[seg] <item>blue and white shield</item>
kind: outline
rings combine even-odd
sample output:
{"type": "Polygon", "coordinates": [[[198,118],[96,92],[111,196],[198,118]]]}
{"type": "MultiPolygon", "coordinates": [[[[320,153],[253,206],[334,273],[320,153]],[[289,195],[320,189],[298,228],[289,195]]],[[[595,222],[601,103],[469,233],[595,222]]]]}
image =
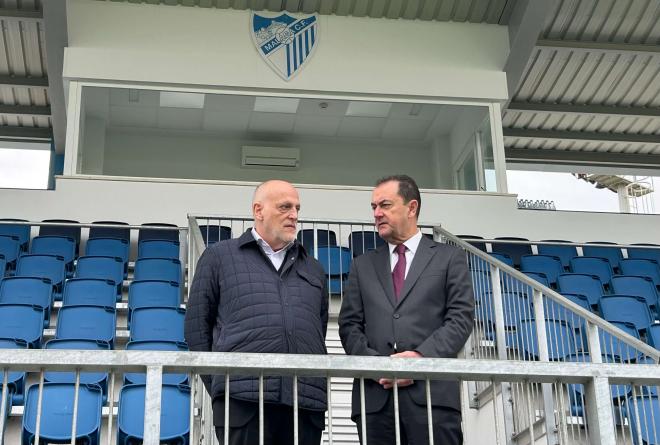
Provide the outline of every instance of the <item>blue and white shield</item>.
{"type": "Polygon", "coordinates": [[[314,14],[302,17],[294,17],[286,13],[271,17],[266,17],[252,12],[251,17],[251,35],[259,53],[270,66],[285,80],[289,80],[300,71],[303,66],[309,61],[318,42],[318,15],[314,14]]]}

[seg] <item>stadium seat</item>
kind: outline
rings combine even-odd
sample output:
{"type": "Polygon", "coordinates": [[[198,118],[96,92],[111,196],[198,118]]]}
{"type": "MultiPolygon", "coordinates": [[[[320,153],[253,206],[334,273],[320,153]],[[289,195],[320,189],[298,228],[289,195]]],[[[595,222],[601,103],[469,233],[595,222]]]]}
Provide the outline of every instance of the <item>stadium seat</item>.
{"type": "Polygon", "coordinates": [[[0,338],[18,339],[24,341],[31,348],[37,349],[41,347],[43,336],[43,332],[44,318],[43,311],[39,306],[23,304],[0,304],[0,338]]]}
{"type": "MultiPolygon", "coordinates": [[[[534,279],[536,281],[540,284],[544,286],[549,287],[550,285],[547,277],[545,273],[537,272],[535,272],[523,271],[524,274],[530,278],[534,279]]],[[[528,296],[532,296],[531,292],[526,292],[528,296]]]]}
{"type": "MultiPolygon", "coordinates": [[[[569,263],[571,258],[578,256],[577,249],[576,247],[571,245],[549,244],[538,244],[537,248],[539,255],[547,255],[559,257],[560,259],[565,271],[569,269],[569,263]]],[[[540,242],[551,242],[570,243],[570,241],[560,240],[543,240],[540,242]]]]}
{"type": "MultiPolygon", "coordinates": [[[[564,360],[568,356],[576,352],[577,344],[575,340],[573,328],[565,320],[556,320],[545,318],[548,355],[550,361],[564,360]]],[[[539,359],[539,353],[537,343],[537,338],[536,323],[534,319],[523,319],[518,322],[517,332],[518,338],[518,345],[524,357],[531,359],[539,359]]]]}
{"type": "Polygon", "coordinates": [[[386,241],[381,238],[376,231],[354,231],[349,234],[348,241],[348,245],[354,257],[356,257],[370,250],[373,250],[381,246],[386,244],[386,241]]]}
{"type": "Polygon", "coordinates": [[[134,281],[129,285],[128,304],[129,311],[128,316],[128,322],[130,328],[130,321],[133,310],[145,307],[159,307],[178,308],[180,303],[181,297],[180,287],[177,283],[157,280],[148,280],[144,281],[134,281]]]}
{"type": "Polygon", "coordinates": [[[649,328],[647,332],[647,343],[655,348],[660,350],[660,324],[652,324],[649,328]]]}
{"type": "Polygon", "coordinates": [[[112,348],[114,344],[116,325],[116,312],[114,307],[103,307],[84,305],[79,305],[75,306],[63,306],[59,311],[56,329],[55,338],[59,339],[80,340],[89,340],[107,342],[112,348]]]}
{"type": "MultiPolygon", "coordinates": [[[[75,254],[77,257],[80,250],[81,232],[81,227],[71,226],[40,226],[39,231],[39,236],[60,236],[72,238],[76,242],[75,254]]],[[[42,220],[46,223],[57,223],[78,224],[79,221],[59,219],[42,220]]]]}
{"type": "Polygon", "coordinates": [[[314,235],[316,231],[316,239],[318,243],[318,247],[337,246],[337,241],[335,232],[330,230],[320,229],[305,229],[298,231],[297,237],[298,241],[302,244],[307,252],[313,253],[315,245],[314,235]]]}
{"type": "MultiPolygon", "coordinates": [[[[126,350],[159,351],[175,351],[179,352],[188,351],[188,347],[185,343],[165,341],[131,341],[126,346],[126,350]]],[[[181,384],[187,384],[188,380],[188,374],[180,374],[164,373],[162,377],[162,384],[169,384],[177,385],[181,384]]],[[[124,373],[124,384],[146,384],[146,375],[143,373],[124,373]]]]}
{"type": "MultiPolygon", "coordinates": [[[[130,228],[116,227],[100,227],[92,226],[89,230],[88,240],[99,238],[108,238],[121,239],[130,242],[130,228]]],[[[123,225],[128,226],[129,224],[125,222],[109,221],[95,221],[91,224],[104,224],[123,225]]]]}
{"type": "Polygon", "coordinates": [[[141,341],[145,340],[156,341],[162,341],[185,342],[183,330],[185,310],[180,308],[158,307],[159,308],[148,307],[144,308],[137,308],[132,312],[130,334],[130,341],[141,341]]]}
{"type": "Polygon", "coordinates": [[[17,236],[8,236],[2,235],[0,238],[0,253],[4,258],[5,264],[5,268],[11,271],[15,270],[16,266],[17,260],[20,254],[20,243],[17,236]]]}
{"type": "MultiPolygon", "coordinates": [[[[44,383],[41,404],[40,443],[71,443],[73,411],[75,396],[75,385],[68,383],[44,383]]],[[[83,443],[91,445],[98,445],[100,437],[102,402],[102,391],[98,385],[80,385],[78,393],[78,405],[76,429],[76,443],[83,443]]],[[[32,445],[35,436],[38,413],[39,385],[34,384],[27,391],[21,439],[22,445],[32,445]]]]}
{"type": "Polygon", "coordinates": [[[138,281],[153,280],[172,281],[181,285],[181,264],[179,260],[175,259],[146,258],[144,259],[140,259],[135,262],[134,280],[138,281]]]}
{"type": "Polygon", "coordinates": [[[570,268],[573,273],[597,276],[605,286],[608,284],[613,274],[612,268],[609,262],[606,258],[592,257],[576,257],[570,260],[570,268]]]}
{"type": "Polygon", "coordinates": [[[65,269],[65,263],[63,257],[52,255],[22,255],[17,264],[16,276],[27,277],[36,277],[49,279],[53,287],[53,300],[61,300],[62,296],[62,289],[66,274],[65,269]]]}
{"type": "Polygon", "coordinates": [[[558,278],[558,288],[561,293],[577,294],[586,296],[592,308],[596,308],[600,299],[604,292],[603,284],[597,276],[568,273],[566,274],[561,274],[558,278]]]}
{"type": "Polygon", "coordinates": [[[166,223],[145,223],[140,226],[157,226],[164,227],[164,229],[143,227],[139,229],[138,244],[143,241],[148,240],[164,240],[179,241],[179,230],[174,230],[178,225],[166,223]],[[165,227],[170,228],[172,229],[165,229],[165,227]]]}
{"type": "Polygon", "coordinates": [[[532,272],[541,273],[545,275],[550,285],[556,288],[557,278],[563,271],[563,267],[560,258],[558,257],[546,255],[523,255],[521,258],[520,270],[524,272],[532,272]]]}
{"type": "Polygon", "coordinates": [[[647,259],[623,259],[620,263],[621,271],[622,275],[633,276],[638,276],[649,277],[653,282],[657,289],[660,289],[660,267],[658,263],[653,260],[647,259]]]}
{"type": "Polygon", "coordinates": [[[64,259],[66,272],[68,277],[73,275],[74,261],[76,257],[76,247],[74,239],[72,238],[60,236],[37,236],[32,240],[30,248],[30,253],[33,254],[53,255],[60,256],[64,259]]]}
{"type": "Polygon", "coordinates": [[[127,240],[116,238],[102,238],[98,237],[87,241],[85,249],[85,256],[105,256],[121,258],[124,266],[124,278],[127,278],[129,256],[130,246],[127,240]]]}
{"type": "MultiPolygon", "coordinates": [[[[7,374],[7,378],[8,390],[10,394],[10,400],[13,406],[23,405],[26,372],[12,371],[7,374]]],[[[0,349],[27,349],[28,345],[25,341],[13,338],[0,338],[0,349]]],[[[0,378],[4,380],[4,373],[0,371],[0,378]]]]}
{"type": "Polygon", "coordinates": [[[494,240],[511,241],[519,241],[528,243],[528,244],[506,243],[491,243],[493,253],[499,253],[508,255],[512,260],[515,267],[519,268],[520,264],[521,256],[532,254],[531,244],[529,243],[529,239],[513,237],[498,237],[494,240]]]}
{"type": "MultiPolygon", "coordinates": [[[[18,238],[21,253],[27,253],[29,248],[31,226],[27,224],[0,224],[0,236],[9,236],[18,238]]],[[[0,222],[27,222],[26,220],[2,218],[0,222]]]]}
{"type": "Polygon", "coordinates": [[[508,254],[498,253],[490,253],[490,256],[502,262],[511,267],[514,267],[514,263],[512,259],[508,254]]]}
{"type": "Polygon", "coordinates": [[[347,277],[351,267],[352,257],[351,251],[348,248],[335,246],[318,247],[318,259],[328,276],[328,283],[329,289],[332,294],[340,294],[342,290],[342,283],[347,277]]]}
{"type": "Polygon", "coordinates": [[[147,258],[162,258],[179,259],[180,253],[179,241],[161,240],[146,240],[139,243],[138,248],[138,259],[147,258]]]}
{"type": "Polygon", "coordinates": [[[79,258],[77,263],[75,275],[76,278],[94,278],[112,281],[115,285],[116,291],[116,300],[120,302],[124,275],[124,264],[121,258],[117,257],[99,256],[85,256],[79,258]]]}
{"type": "MultiPolygon", "coordinates": [[[[185,385],[174,385],[164,384],[162,387],[160,421],[160,443],[188,445],[189,441],[190,399],[190,388],[185,385]]],[[[119,406],[117,420],[117,444],[124,445],[142,443],[144,431],[145,385],[140,384],[124,385],[119,394],[119,406]]]]}
{"type": "Polygon", "coordinates": [[[63,306],[88,305],[106,307],[104,306],[114,307],[116,302],[116,287],[114,282],[110,280],[91,278],[74,278],[68,280],[65,284],[63,294],[63,306]]]}
{"type": "Polygon", "coordinates": [[[212,225],[200,225],[200,230],[206,246],[214,243],[232,238],[232,232],[231,227],[226,226],[212,225]]]}
{"type": "MultiPolygon", "coordinates": [[[[601,350],[603,353],[617,357],[622,361],[627,363],[636,360],[639,354],[637,350],[633,347],[628,345],[625,341],[620,340],[602,329],[599,328],[599,334],[601,350]]],[[[612,321],[611,324],[626,333],[637,339],[640,339],[639,333],[634,324],[627,322],[612,321]]]]}
{"type": "Polygon", "coordinates": [[[660,245],[654,244],[650,244],[638,243],[633,246],[639,246],[654,247],[653,249],[643,248],[639,248],[631,247],[627,248],[628,258],[633,259],[644,259],[653,260],[660,264],[660,245]]]}
{"type": "Polygon", "coordinates": [[[653,316],[658,316],[658,292],[651,279],[647,277],[629,276],[613,276],[611,280],[611,285],[613,293],[617,294],[626,295],[638,296],[645,299],[650,309],[653,316]]]}
{"type": "Polygon", "coordinates": [[[622,295],[604,295],[599,302],[601,316],[607,321],[628,322],[633,324],[638,331],[646,331],[653,322],[652,315],[645,299],[641,297],[622,295]]]}
{"type": "Polygon", "coordinates": [[[7,264],[5,260],[4,255],[0,254],[0,279],[5,276],[5,275],[7,268],[7,264]]]}
{"type": "MultiPolygon", "coordinates": [[[[533,317],[533,310],[530,299],[524,294],[513,292],[502,292],[502,301],[504,317],[504,324],[506,335],[507,347],[513,347],[516,343],[516,332],[519,320],[533,317]]],[[[486,324],[484,328],[487,339],[491,340],[495,340],[495,329],[496,323],[493,302],[493,297],[492,293],[486,293],[479,302],[476,311],[486,324]]]]}
{"type": "Polygon", "coordinates": [[[48,328],[50,321],[50,312],[52,301],[52,286],[50,280],[45,278],[29,277],[13,277],[0,280],[0,304],[25,304],[38,306],[44,311],[44,328],[48,328]]]}
{"type": "Polygon", "coordinates": [[[619,261],[623,258],[621,249],[618,247],[591,246],[588,244],[616,244],[609,242],[590,242],[582,247],[583,255],[587,257],[598,257],[605,258],[609,261],[611,266],[616,273],[619,269],[619,261]]]}
{"type": "Polygon", "coordinates": [[[630,428],[633,445],[656,445],[660,444],[660,402],[657,395],[641,394],[643,395],[630,396],[627,401],[627,413],[630,424],[630,428]],[[639,441],[639,435],[641,435],[642,444],[639,441]]]}
{"type": "MultiPolygon", "coordinates": [[[[487,250],[485,241],[466,241],[474,247],[484,252],[488,251],[487,250]]],[[[456,235],[457,237],[465,240],[470,239],[476,240],[478,239],[482,239],[484,238],[480,236],[470,235],[456,235]]]]}
{"type": "MultiPolygon", "coordinates": [[[[95,350],[102,351],[111,349],[110,344],[103,341],[72,339],[51,339],[44,344],[45,349],[72,350],[95,350]]],[[[108,373],[98,372],[80,372],[80,384],[91,384],[100,386],[102,390],[104,397],[103,403],[105,404],[105,400],[107,393],[108,373]]],[[[44,373],[44,377],[45,381],[59,383],[75,383],[76,379],[75,372],[57,372],[52,371],[44,373]]]]}

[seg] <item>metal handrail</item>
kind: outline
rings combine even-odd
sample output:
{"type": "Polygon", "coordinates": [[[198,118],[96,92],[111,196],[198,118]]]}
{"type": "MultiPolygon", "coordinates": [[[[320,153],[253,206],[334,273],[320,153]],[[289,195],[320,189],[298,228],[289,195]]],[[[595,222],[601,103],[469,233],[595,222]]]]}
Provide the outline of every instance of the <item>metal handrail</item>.
{"type": "Polygon", "coordinates": [[[581,247],[603,247],[628,248],[656,250],[660,250],[660,245],[653,246],[638,244],[618,244],[588,243],[584,243],[560,241],[525,241],[515,240],[495,239],[473,238],[459,238],[466,242],[498,244],[533,245],[557,245],[581,247]]]}
{"type": "Polygon", "coordinates": [[[45,227],[53,226],[60,227],[100,228],[106,228],[137,229],[156,229],[174,231],[188,231],[188,227],[184,226],[178,226],[174,227],[170,226],[150,225],[137,225],[115,224],[109,224],[83,223],[51,222],[29,221],[20,221],[18,220],[14,221],[0,220],[0,225],[21,225],[45,227]]]}

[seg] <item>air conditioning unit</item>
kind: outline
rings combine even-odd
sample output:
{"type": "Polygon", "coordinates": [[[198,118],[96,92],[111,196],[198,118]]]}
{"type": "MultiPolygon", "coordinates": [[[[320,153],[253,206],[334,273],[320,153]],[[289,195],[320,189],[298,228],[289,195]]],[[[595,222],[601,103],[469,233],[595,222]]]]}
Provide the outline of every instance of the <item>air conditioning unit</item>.
{"type": "Polygon", "coordinates": [[[252,146],[242,146],[242,167],[253,168],[286,169],[295,169],[299,168],[300,162],[300,150],[296,148],[276,147],[252,146]]]}

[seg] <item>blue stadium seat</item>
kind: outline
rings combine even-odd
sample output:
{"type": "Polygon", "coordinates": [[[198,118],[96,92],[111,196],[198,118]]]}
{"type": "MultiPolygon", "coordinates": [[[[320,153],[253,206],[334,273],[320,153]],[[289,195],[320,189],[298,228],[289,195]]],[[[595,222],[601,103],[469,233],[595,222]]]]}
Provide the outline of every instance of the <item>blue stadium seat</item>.
{"type": "Polygon", "coordinates": [[[315,245],[314,238],[314,232],[316,232],[316,239],[318,243],[318,247],[337,246],[337,241],[336,234],[334,231],[323,229],[304,229],[297,232],[297,240],[302,244],[307,252],[313,253],[315,245]]]}
{"type": "Polygon", "coordinates": [[[62,296],[62,289],[66,274],[65,267],[65,263],[63,257],[52,255],[22,255],[17,264],[16,276],[33,277],[45,278],[49,280],[53,287],[53,300],[61,300],[62,296]]]}
{"type": "MultiPolygon", "coordinates": [[[[504,317],[504,324],[506,335],[507,346],[512,347],[516,345],[516,331],[520,320],[533,317],[533,310],[530,299],[524,294],[513,292],[502,292],[502,301],[504,317]]],[[[495,340],[495,317],[492,293],[486,293],[478,303],[476,311],[486,324],[484,327],[486,338],[490,340],[495,340]]]]}
{"type": "MultiPolygon", "coordinates": [[[[116,227],[102,227],[92,226],[89,230],[88,240],[99,238],[108,238],[121,239],[130,242],[130,228],[116,227]]],[[[128,226],[128,223],[124,222],[110,221],[95,221],[91,224],[110,224],[124,226],[128,226]]]]}
{"type": "MultiPolygon", "coordinates": [[[[40,443],[67,443],[71,442],[71,438],[75,392],[75,385],[67,383],[44,383],[41,405],[40,443]]],[[[100,437],[102,402],[102,391],[98,385],[80,385],[78,393],[78,406],[76,430],[76,441],[80,440],[89,445],[98,445],[100,437]]],[[[21,445],[29,445],[33,443],[36,430],[39,385],[34,384],[28,389],[26,399],[21,439],[21,445]]]]}
{"type": "MultiPolygon", "coordinates": [[[[75,252],[77,256],[80,250],[81,232],[81,227],[71,226],[40,226],[39,231],[39,236],[47,236],[47,235],[68,237],[74,239],[76,246],[75,252]]],[[[42,222],[51,223],[80,223],[74,220],[54,219],[49,219],[42,222]]]]}
{"type": "Polygon", "coordinates": [[[645,299],[641,297],[624,295],[604,295],[599,302],[601,316],[607,321],[628,322],[633,324],[638,331],[646,331],[653,322],[651,313],[645,299]]]}
{"type": "MultiPolygon", "coordinates": [[[[131,341],[126,346],[126,350],[159,351],[175,351],[179,352],[188,351],[188,347],[185,343],[165,341],[131,341]]],[[[188,383],[188,374],[180,374],[164,373],[162,377],[162,383],[176,385],[188,383]]],[[[124,384],[146,384],[146,375],[143,373],[124,373],[124,384]]]]}
{"type": "Polygon", "coordinates": [[[381,238],[376,231],[354,231],[349,234],[348,241],[348,245],[354,257],[356,257],[370,250],[374,250],[380,246],[386,244],[386,241],[381,238]]]}
{"type": "Polygon", "coordinates": [[[134,280],[138,281],[153,280],[172,281],[181,285],[181,263],[176,259],[146,258],[144,259],[140,259],[135,262],[134,280]]]}
{"type": "MultiPolygon", "coordinates": [[[[111,349],[110,344],[102,341],[71,339],[51,339],[44,344],[45,349],[72,350],[95,350],[102,351],[111,349]]],[[[105,398],[107,394],[108,373],[98,372],[80,372],[80,384],[91,384],[100,386],[104,396],[103,402],[105,405],[105,398]]],[[[59,383],[75,383],[76,379],[75,372],[52,372],[45,372],[44,377],[45,381],[59,383]]]]}
{"type": "Polygon", "coordinates": [[[596,308],[600,299],[604,292],[603,284],[597,276],[569,273],[567,274],[561,274],[558,278],[558,288],[561,293],[577,294],[586,296],[592,308],[596,308]]]}
{"type": "MultiPolygon", "coordinates": [[[[189,445],[190,396],[190,388],[185,385],[163,385],[161,399],[160,434],[160,443],[189,445]]],[[[119,408],[117,420],[117,443],[123,445],[142,443],[144,432],[145,385],[135,384],[122,386],[119,397],[119,408]]]]}
{"type": "MultiPolygon", "coordinates": [[[[13,371],[8,373],[7,380],[8,386],[8,390],[10,394],[10,400],[13,405],[23,405],[26,372],[13,371]]],[[[24,341],[19,339],[9,338],[0,338],[0,349],[28,349],[28,344],[24,341]]],[[[0,378],[4,380],[4,373],[0,371],[0,378]]]]}
{"type": "Polygon", "coordinates": [[[649,328],[647,332],[647,343],[655,348],[660,350],[660,324],[652,324],[649,328]]]}
{"type": "MultiPolygon", "coordinates": [[[[0,236],[9,236],[16,237],[19,241],[21,253],[28,253],[31,228],[30,224],[0,224],[0,236]]],[[[17,219],[1,218],[0,222],[28,222],[25,220],[17,219]]]]}
{"type": "Polygon", "coordinates": [[[658,292],[651,279],[647,277],[629,276],[613,276],[611,280],[611,285],[613,293],[617,294],[643,297],[646,301],[650,309],[653,316],[658,316],[658,292]]]}
{"type": "MultiPolygon", "coordinates": [[[[555,320],[546,318],[546,333],[548,353],[549,360],[555,361],[559,360],[563,360],[568,356],[575,353],[577,344],[574,335],[573,327],[563,320],[555,320]]],[[[537,343],[537,339],[536,323],[534,319],[528,319],[524,320],[520,320],[517,328],[518,344],[524,357],[535,359],[539,359],[539,353],[537,343]]]]}
{"type": "Polygon", "coordinates": [[[20,243],[17,236],[8,236],[2,235],[0,238],[0,253],[4,258],[6,264],[5,268],[11,271],[15,270],[16,266],[17,260],[20,254],[20,243]]]}
{"type": "MultiPolygon", "coordinates": [[[[485,241],[466,241],[474,247],[484,252],[487,252],[486,243],[485,241]]],[[[480,236],[470,235],[456,235],[458,238],[466,240],[468,239],[479,240],[477,239],[482,239],[484,238],[480,236]]]]}
{"type": "Polygon", "coordinates": [[[4,255],[0,254],[0,278],[1,278],[6,275],[5,274],[7,269],[7,265],[4,255]]]}
{"type": "Polygon", "coordinates": [[[124,266],[124,278],[127,278],[129,256],[130,246],[128,241],[124,239],[114,238],[95,238],[87,241],[85,252],[85,256],[105,256],[121,258],[124,266]]]}
{"type": "Polygon", "coordinates": [[[56,329],[55,338],[59,339],[80,340],[89,340],[107,342],[112,348],[114,344],[116,325],[116,313],[114,307],[103,307],[83,305],[76,306],[63,306],[59,311],[56,329]]]}
{"type": "Polygon", "coordinates": [[[22,304],[35,305],[41,307],[44,312],[44,327],[47,328],[50,322],[50,312],[52,301],[52,286],[49,280],[45,278],[27,277],[13,277],[0,280],[0,304],[22,304]]]}
{"type": "Polygon", "coordinates": [[[633,445],[656,445],[660,444],[660,402],[657,395],[651,395],[643,394],[629,397],[627,401],[627,414],[630,421],[631,434],[633,445]],[[642,444],[639,443],[638,431],[641,436],[642,444]]]}
{"type": "MultiPolygon", "coordinates": [[[[562,245],[558,244],[554,245],[546,244],[538,244],[537,248],[539,255],[547,255],[559,257],[565,270],[569,270],[569,263],[571,258],[578,256],[577,249],[575,246],[569,245],[562,245]]],[[[542,240],[542,242],[555,242],[570,243],[570,241],[560,240],[542,240]]]]}
{"type": "Polygon", "coordinates": [[[653,249],[641,248],[637,248],[631,247],[627,248],[628,258],[633,259],[646,259],[653,260],[660,264],[660,245],[654,244],[643,243],[633,244],[637,246],[655,247],[653,249]]]}
{"type": "Polygon", "coordinates": [[[163,227],[163,230],[155,227],[153,228],[144,227],[139,229],[138,244],[145,240],[150,240],[154,239],[159,240],[164,240],[179,241],[179,230],[174,230],[178,225],[166,223],[145,223],[140,226],[156,226],[163,227]],[[172,229],[165,229],[170,228],[172,229]]]}
{"type": "MultiPolygon", "coordinates": [[[[601,329],[599,329],[599,334],[601,350],[603,353],[617,357],[624,362],[635,361],[639,354],[637,350],[633,347],[628,345],[625,341],[622,341],[601,329]]],[[[634,324],[627,322],[612,321],[611,324],[626,333],[637,339],[640,339],[639,333],[634,324]]]]}
{"type": "Polygon", "coordinates": [[[521,263],[520,267],[522,272],[530,272],[543,273],[551,286],[556,286],[557,278],[563,271],[563,267],[560,258],[558,257],[546,255],[525,255],[521,257],[521,263]]]}
{"type": "Polygon", "coordinates": [[[30,249],[30,254],[39,254],[60,256],[64,259],[66,272],[69,277],[73,275],[74,262],[76,255],[76,246],[73,238],[58,236],[37,236],[32,241],[30,249]]]}
{"type": "Polygon", "coordinates": [[[352,257],[351,251],[348,248],[335,246],[318,247],[318,259],[328,276],[328,285],[331,293],[336,294],[340,294],[342,290],[342,283],[347,277],[351,267],[352,257]]]}
{"type": "Polygon", "coordinates": [[[43,309],[38,306],[23,304],[2,304],[0,307],[0,338],[19,339],[27,343],[28,347],[37,349],[41,347],[43,336],[43,330],[44,320],[43,309]]]}
{"type": "Polygon", "coordinates": [[[178,241],[164,240],[146,240],[139,243],[138,248],[138,259],[147,258],[164,258],[179,259],[180,253],[180,246],[178,241]]]}
{"type": "Polygon", "coordinates": [[[511,267],[514,267],[514,262],[512,258],[507,254],[499,253],[490,253],[490,256],[502,262],[511,267]]]}
{"type": "Polygon", "coordinates": [[[134,281],[129,285],[128,304],[129,311],[128,316],[128,325],[130,328],[130,321],[133,310],[145,307],[160,307],[179,308],[181,297],[180,287],[177,283],[157,280],[146,280],[144,281],[134,281]]]}
{"type": "Polygon", "coordinates": [[[106,307],[104,306],[114,307],[116,302],[116,287],[114,282],[110,280],[91,278],[74,278],[69,280],[65,283],[63,295],[63,306],[88,305],[106,307]]]}
{"type": "Polygon", "coordinates": [[[76,278],[93,278],[113,281],[115,285],[116,291],[116,300],[120,302],[124,275],[124,264],[121,258],[117,257],[99,256],[85,256],[79,258],[77,263],[75,275],[76,278]]]}
{"type": "Polygon", "coordinates": [[[185,310],[180,308],[158,308],[149,307],[145,308],[137,308],[132,312],[130,334],[130,341],[141,341],[145,340],[156,341],[162,341],[185,342],[183,331],[185,310]]]}
{"type": "Polygon", "coordinates": [[[660,267],[658,263],[653,260],[647,259],[623,259],[620,263],[621,271],[622,275],[633,276],[642,276],[651,278],[656,288],[660,289],[660,267]]]}
{"type": "Polygon", "coordinates": [[[200,225],[200,230],[204,241],[207,246],[214,243],[232,238],[232,231],[230,227],[226,226],[212,225],[208,224],[206,225],[200,225]]]}
{"type": "Polygon", "coordinates": [[[609,262],[606,258],[592,257],[575,257],[570,262],[570,268],[573,273],[591,275],[597,276],[605,286],[608,284],[613,274],[612,268],[609,262]]]}
{"type": "Polygon", "coordinates": [[[478,298],[479,296],[492,291],[492,284],[490,274],[484,271],[480,270],[471,270],[472,281],[475,298],[478,298]]]}
{"type": "Polygon", "coordinates": [[[510,237],[498,237],[494,240],[513,241],[520,241],[528,243],[526,244],[502,243],[491,243],[493,253],[499,253],[508,255],[512,260],[515,267],[520,267],[521,256],[532,254],[531,244],[529,244],[529,240],[524,238],[510,237]]]}
{"type": "Polygon", "coordinates": [[[609,242],[597,242],[588,243],[582,247],[583,255],[589,257],[598,257],[605,258],[609,261],[611,266],[616,272],[619,268],[619,261],[623,258],[621,249],[618,247],[590,246],[589,244],[616,244],[609,242]]]}
{"type": "MultiPolygon", "coordinates": [[[[537,272],[523,271],[524,274],[529,277],[533,279],[543,286],[549,287],[551,285],[550,284],[547,277],[545,273],[537,272]]],[[[526,291],[527,295],[531,296],[532,294],[531,292],[527,292],[526,291]]]]}

